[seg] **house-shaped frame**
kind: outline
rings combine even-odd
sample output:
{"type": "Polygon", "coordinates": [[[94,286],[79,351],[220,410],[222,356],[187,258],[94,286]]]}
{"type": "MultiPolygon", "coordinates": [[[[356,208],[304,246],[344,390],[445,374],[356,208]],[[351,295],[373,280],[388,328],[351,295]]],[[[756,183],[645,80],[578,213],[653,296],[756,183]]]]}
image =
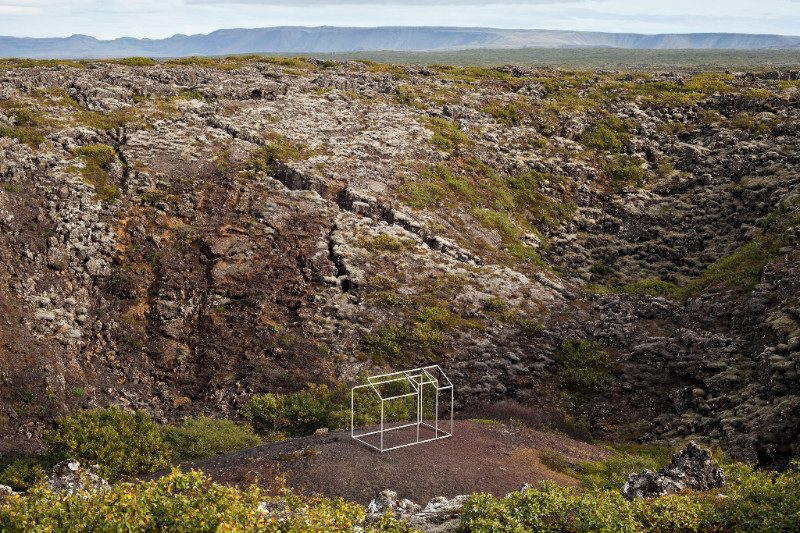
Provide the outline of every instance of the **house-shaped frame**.
{"type": "Polygon", "coordinates": [[[367,377],[366,383],[354,386],[351,390],[351,437],[361,443],[381,452],[451,437],[453,433],[453,411],[454,389],[452,382],[438,364],[417,368],[367,377]],[[359,432],[355,426],[355,414],[357,406],[356,392],[376,395],[380,402],[380,429],[359,432]],[[386,422],[386,410],[387,402],[406,401],[416,397],[416,416],[414,421],[400,424],[386,422]],[[426,394],[433,398],[427,397],[427,401],[433,400],[433,416],[426,420],[425,406],[426,394]],[[441,422],[439,416],[440,408],[446,406],[445,417],[441,422]],[[440,424],[449,429],[447,432],[440,424]]]}

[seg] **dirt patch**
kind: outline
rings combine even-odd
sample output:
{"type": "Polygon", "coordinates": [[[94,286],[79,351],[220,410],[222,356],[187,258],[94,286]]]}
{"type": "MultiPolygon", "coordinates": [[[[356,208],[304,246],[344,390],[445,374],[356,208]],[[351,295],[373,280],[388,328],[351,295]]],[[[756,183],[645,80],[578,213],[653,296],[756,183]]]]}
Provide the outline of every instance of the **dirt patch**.
{"type": "Polygon", "coordinates": [[[548,469],[539,461],[539,452],[547,450],[555,451],[574,462],[600,459],[610,453],[607,449],[577,441],[561,436],[499,423],[480,423],[469,421],[455,421],[454,437],[381,453],[351,439],[349,432],[338,432],[322,437],[306,437],[270,444],[183,465],[202,469],[218,481],[243,486],[255,481],[268,488],[278,475],[284,475],[290,485],[304,492],[321,494],[366,503],[385,487],[397,491],[400,496],[423,502],[440,495],[451,496],[486,491],[500,496],[517,489],[523,484],[551,480],[564,485],[576,485],[578,480],[548,469]]]}

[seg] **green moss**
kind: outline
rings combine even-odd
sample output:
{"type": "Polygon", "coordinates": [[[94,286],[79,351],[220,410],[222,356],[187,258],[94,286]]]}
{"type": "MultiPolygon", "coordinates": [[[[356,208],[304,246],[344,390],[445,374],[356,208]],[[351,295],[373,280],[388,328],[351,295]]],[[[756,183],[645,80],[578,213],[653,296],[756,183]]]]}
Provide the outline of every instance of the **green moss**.
{"type": "Polygon", "coordinates": [[[274,133],[268,134],[269,143],[255,151],[252,155],[249,162],[249,166],[255,170],[261,172],[273,172],[272,166],[274,162],[279,161],[284,162],[305,160],[319,154],[321,151],[312,149],[306,144],[293,142],[289,140],[281,134],[274,133]]]}
{"type": "Polygon", "coordinates": [[[605,389],[609,381],[608,371],[611,366],[610,356],[598,342],[583,340],[572,340],[564,342],[555,355],[559,365],[558,374],[563,388],[574,392],[591,394],[601,392],[605,389]]]}
{"type": "Polygon", "coordinates": [[[424,122],[434,133],[430,141],[434,146],[443,151],[452,152],[471,142],[469,136],[460,130],[459,126],[455,122],[439,117],[430,117],[423,120],[424,122]]]}
{"type": "Polygon", "coordinates": [[[501,243],[505,251],[514,258],[522,262],[543,265],[544,263],[537,249],[523,243],[523,233],[520,229],[512,220],[508,213],[485,208],[483,209],[475,209],[471,211],[473,217],[486,227],[497,231],[501,239],[501,243]]]}
{"type": "Polygon", "coordinates": [[[5,126],[0,126],[0,137],[12,138],[35,149],[46,140],[43,134],[37,129],[29,127],[5,126]]]}
{"type": "Polygon", "coordinates": [[[358,246],[374,252],[383,251],[397,253],[414,249],[417,243],[413,240],[394,237],[388,234],[382,233],[377,236],[368,238],[359,239],[358,246]]]}
{"type": "Polygon", "coordinates": [[[80,172],[86,182],[94,186],[96,198],[103,201],[110,202],[119,198],[120,192],[116,184],[112,181],[111,176],[112,165],[118,161],[114,148],[108,145],[99,144],[83,146],[74,150],[73,155],[83,159],[84,165],[80,172]]]}
{"type": "Polygon", "coordinates": [[[480,107],[479,111],[490,115],[496,119],[499,123],[509,126],[516,126],[521,124],[529,113],[530,109],[527,103],[521,100],[506,102],[495,100],[487,103],[480,107]]]}

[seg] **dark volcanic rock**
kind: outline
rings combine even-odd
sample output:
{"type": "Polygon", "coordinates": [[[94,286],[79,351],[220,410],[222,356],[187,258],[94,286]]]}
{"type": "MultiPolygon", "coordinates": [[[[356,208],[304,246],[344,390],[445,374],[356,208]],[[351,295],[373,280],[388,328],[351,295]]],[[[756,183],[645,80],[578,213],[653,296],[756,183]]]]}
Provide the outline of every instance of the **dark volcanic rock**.
{"type": "Polygon", "coordinates": [[[713,459],[711,452],[691,441],[685,449],[673,456],[671,464],[658,472],[647,470],[641,473],[630,473],[623,489],[624,496],[630,500],[638,498],[653,498],[675,493],[687,489],[699,491],[725,486],[725,476],[723,470],[713,459]]]}

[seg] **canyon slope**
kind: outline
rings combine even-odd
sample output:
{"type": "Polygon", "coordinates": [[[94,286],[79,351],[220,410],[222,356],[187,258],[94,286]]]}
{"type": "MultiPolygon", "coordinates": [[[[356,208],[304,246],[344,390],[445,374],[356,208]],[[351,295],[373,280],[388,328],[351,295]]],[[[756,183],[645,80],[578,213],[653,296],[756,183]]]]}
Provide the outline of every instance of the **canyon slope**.
{"type": "Polygon", "coordinates": [[[456,383],[459,410],[509,410],[561,431],[612,440],[675,443],[690,438],[722,447],[734,457],[776,465],[800,452],[800,72],[580,72],[533,68],[405,67],[373,63],[243,57],[156,62],[144,59],[79,63],[2,62],[0,71],[0,454],[36,450],[46,427],[71,410],[114,404],[147,411],[164,423],[201,412],[231,418],[255,392],[300,390],[310,383],[349,383],[366,373],[438,362],[456,383]]]}

